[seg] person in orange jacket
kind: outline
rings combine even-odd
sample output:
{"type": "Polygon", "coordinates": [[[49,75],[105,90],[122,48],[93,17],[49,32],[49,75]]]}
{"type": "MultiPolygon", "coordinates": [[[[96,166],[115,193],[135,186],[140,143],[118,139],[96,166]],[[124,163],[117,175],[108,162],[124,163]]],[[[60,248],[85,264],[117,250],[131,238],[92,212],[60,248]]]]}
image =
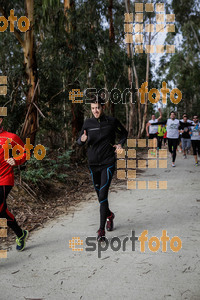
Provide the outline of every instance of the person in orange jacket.
{"type": "Polygon", "coordinates": [[[16,149],[21,147],[24,149],[24,144],[20,138],[15,134],[5,131],[2,126],[3,119],[0,115],[0,218],[6,218],[8,227],[10,227],[15,233],[17,237],[16,240],[17,245],[16,248],[18,251],[22,251],[25,246],[25,242],[28,236],[28,231],[21,229],[12,213],[8,210],[6,201],[7,197],[11,190],[14,185],[14,174],[13,167],[24,163],[26,159],[26,155],[25,151],[21,154],[16,153],[19,151],[13,151],[13,148],[17,145],[16,149]],[[10,152],[15,152],[15,154],[7,157],[6,152],[10,154],[10,152]]]}

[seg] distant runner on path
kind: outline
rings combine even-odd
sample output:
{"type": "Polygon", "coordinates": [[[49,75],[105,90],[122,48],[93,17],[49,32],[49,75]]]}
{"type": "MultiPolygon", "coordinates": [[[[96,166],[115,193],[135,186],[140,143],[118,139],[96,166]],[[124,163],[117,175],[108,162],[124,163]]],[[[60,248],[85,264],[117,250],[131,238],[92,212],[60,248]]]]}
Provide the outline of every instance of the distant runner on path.
{"type": "Polygon", "coordinates": [[[175,167],[176,154],[176,150],[179,142],[179,126],[182,125],[184,129],[184,127],[192,126],[191,125],[191,123],[186,122],[184,123],[176,119],[176,115],[174,111],[173,110],[170,114],[170,118],[164,121],[155,123],[151,123],[152,126],[161,124],[165,125],[166,123],[167,127],[167,135],[168,145],[168,149],[171,154],[172,158],[172,167],[175,167]]]}
{"type": "Polygon", "coordinates": [[[160,115],[157,120],[154,114],[152,114],[152,118],[151,119],[146,125],[146,130],[147,136],[150,140],[151,139],[157,138],[158,126],[151,126],[151,124],[156,122],[160,121],[160,120],[162,117],[162,113],[160,109],[158,109],[160,114],[160,115]]]}
{"type": "Polygon", "coordinates": [[[89,168],[92,176],[93,182],[98,198],[100,205],[100,227],[98,231],[97,240],[100,241],[105,241],[105,224],[108,231],[113,231],[113,220],[115,216],[113,212],[109,209],[108,198],[108,192],[115,168],[115,162],[116,160],[115,153],[118,149],[122,149],[123,145],[126,141],[128,133],[126,130],[116,118],[104,115],[104,111],[105,105],[102,99],[99,96],[98,101],[95,97],[91,104],[91,110],[94,117],[86,120],[85,121],[82,128],[79,139],[77,141],[78,145],[83,145],[88,140],[88,158],[89,168]],[[116,132],[120,138],[118,144],[115,144],[115,136],[116,132]]]}
{"type": "Polygon", "coordinates": [[[181,140],[182,148],[183,152],[183,156],[186,160],[187,156],[187,152],[191,147],[191,143],[190,134],[189,134],[191,126],[191,122],[188,122],[187,115],[184,115],[183,118],[183,123],[181,120],[179,127],[179,131],[181,134],[182,135],[181,140]],[[188,123],[188,126],[184,125],[187,123],[188,123]]]}
{"type": "MultiPolygon", "coordinates": [[[[181,154],[182,150],[182,133],[183,132],[179,131],[179,151],[181,154]]],[[[184,113],[181,120],[179,121],[184,122],[184,118],[188,116],[186,115],[188,114],[184,113]]],[[[187,120],[188,123],[192,123],[192,121],[188,119],[187,120]]],[[[190,146],[191,148],[191,145],[190,146]]]]}
{"type": "Polygon", "coordinates": [[[158,149],[161,149],[162,147],[162,143],[164,136],[166,132],[166,127],[163,125],[158,125],[158,132],[157,136],[158,140],[158,149]]]}
{"type": "Polygon", "coordinates": [[[195,126],[191,126],[191,131],[190,131],[192,147],[193,149],[193,153],[195,160],[195,166],[198,166],[198,159],[197,154],[198,154],[200,158],[200,124],[198,118],[199,117],[195,115],[193,118],[193,123],[191,123],[195,126]]]}
{"type": "Polygon", "coordinates": [[[24,145],[20,138],[15,134],[5,131],[1,125],[3,121],[3,117],[0,117],[0,218],[7,218],[7,225],[14,231],[17,236],[16,241],[17,244],[16,249],[21,252],[24,248],[26,239],[28,236],[28,231],[21,229],[12,213],[8,210],[7,206],[6,199],[9,193],[14,185],[14,174],[13,167],[16,165],[20,165],[24,163],[26,159],[26,155],[25,152],[20,160],[16,160],[12,157],[6,160],[4,155],[5,149],[3,148],[7,139],[10,139],[10,143],[12,148],[17,145],[24,147],[24,145]]]}

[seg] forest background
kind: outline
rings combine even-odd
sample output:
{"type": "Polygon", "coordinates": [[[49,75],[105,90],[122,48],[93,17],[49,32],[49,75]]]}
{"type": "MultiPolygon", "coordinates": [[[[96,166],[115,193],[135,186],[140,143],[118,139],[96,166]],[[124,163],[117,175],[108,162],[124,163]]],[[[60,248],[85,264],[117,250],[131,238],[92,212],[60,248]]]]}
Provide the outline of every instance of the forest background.
{"type": "MultiPolygon", "coordinates": [[[[153,88],[161,89],[163,81],[167,82],[169,88],[178,88],[182,93],[182,100],[177,106],[171,102],[168,93],[167,105],[162,106],[162,99],[155,105],[151,104],[146,97],[144,105],[140,104],[140,98],[136,97],[135,102],[130,95],[125,103],[112,104],[109,100],[106,105],[106,113],[117,117],[126,128],[130,137],[146,137],[145,125],[153,112],[157,114],[158,104],[162,109],[164,118],[168,117],[170,110],[176,110],[179,118],[185,111],[190,117],[194,114],[200,114],[200,5],[198,0],[165,1],[165,13],[175,14],[175,32],[165,34],[164,45],[175,45],[176,51],[172,54],[159,54],[135,53],[133,44],[125,44],[124,19],[124,13],[135,13],[135,2],[128,0],[85,1],[77,0],[0,0],[0,15],[7,19],[12,8],[18,19],[22,16],[28,17],[30,21],[30,29],[24,33],[20,32],[15,21],[15,32],[10,32],[9,26],[5,32],[0,32],[0,76],[8,76],[8,90],[6,96],[0,96],[0,106],[6,106],[9,114],[4,120],[4,128],[19,135],[24,142],[29,137],[33,145],[41,144],[45,146],[48,155],[40,162],[33,157],[27,162],[25,168],[17,169],[18,182],[34,199],[38,199],[41,190],[51,192],[53,197],[57,191],[51,189],[53,182],[55,187],[62,183],[67,186],[71,183],[76,188],[80,183],[79,172],[73,170],[80,165],[86,165],[86,149],[77,147],[76,141],[85,118],[91,117],[90,106],[82,104],[73,103],[69,99],[69,92],[73,89],[84,91],[88,88],[94,88],[98,90],[105,88],[109,91],[116,88],[121,91],[140,88],[143,82],[147,81],[149,90],[153,88]]],[[[143,24],[156,23],[156,13],[144,11],[143,24]]],[[[159,33],[155,34],[145,32],[144,37],[145,43],[154,44],[159,33]]],[[[149,1],[135,1],[145,5],[149,1]]],[[[87,175],[85,170],[82,183],[87,175]]],[[[155,5],[161,1],[151,1],[155,5]]]]}

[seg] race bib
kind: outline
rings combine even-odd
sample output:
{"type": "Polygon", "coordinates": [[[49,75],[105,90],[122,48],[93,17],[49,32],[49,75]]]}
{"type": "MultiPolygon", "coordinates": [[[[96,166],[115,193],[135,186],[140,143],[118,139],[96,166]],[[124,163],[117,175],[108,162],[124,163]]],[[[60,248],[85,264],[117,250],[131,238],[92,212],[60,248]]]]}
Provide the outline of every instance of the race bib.
{"type": "Polygon", "coordinates": [[[197,131],[193,131],[192,136],[195,137],[199,136],[199,132],[197,131]]]}

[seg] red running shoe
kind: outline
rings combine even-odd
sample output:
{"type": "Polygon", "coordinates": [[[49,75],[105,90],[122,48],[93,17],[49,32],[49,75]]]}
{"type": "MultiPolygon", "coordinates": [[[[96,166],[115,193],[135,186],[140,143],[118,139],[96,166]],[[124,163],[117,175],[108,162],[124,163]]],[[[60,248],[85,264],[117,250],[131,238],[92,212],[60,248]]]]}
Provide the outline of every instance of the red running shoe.
{"type": "Polygon", "coordinates": [[[100,242],[104,242],[105,240],[105,230],[99,229],[97,232],[98,236],[97,234],[97,241],[100,242]]]}
{"type": "Polygon", "coordinates": [[[115,217],[114,213],[111,213],[111,216],[107,217],[107,222],[106,227],[107,231],[112,231],[114,226],[114,224],[113,220],[115,217]]]}

